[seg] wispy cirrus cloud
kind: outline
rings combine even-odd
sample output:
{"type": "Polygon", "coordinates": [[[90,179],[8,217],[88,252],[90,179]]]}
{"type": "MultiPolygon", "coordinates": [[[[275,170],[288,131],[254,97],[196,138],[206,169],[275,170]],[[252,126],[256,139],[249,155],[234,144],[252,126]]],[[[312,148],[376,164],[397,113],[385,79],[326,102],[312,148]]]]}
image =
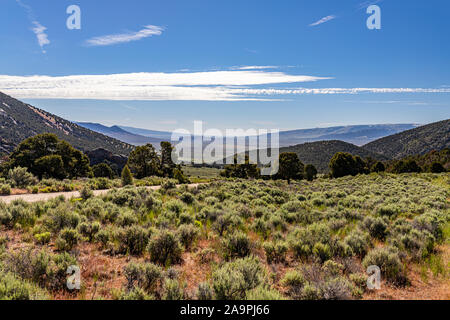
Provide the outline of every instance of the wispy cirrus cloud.
{"type": "Polygon", "coordinates": [[[36,36],[39,44],[41,48],[43,53],[46,53],[45,49],[44,51],[44,46],[50,44],[50,40],[48,39],[48,35],[44,32],[48,29],[47,28],[43,26],[37,21],[34,21],[32,22],[34,26],[32,29],[36,36]]]}
{"type": "Polygon", "coordinates": [[[106,35],[92,38],[85,41],[85,45],[90,46],[107,46],[136,41],[153,36],[158,36],[162,34],[165,29],[163,27],[151,25],[147,25],[143,29],[136,32],[132,32],[117,34],[106,35]]]}
{"type": "Polygon", "coordinates": [[[313,82],[333,78],[302,75],[294,75],[283,72],[276,72],[264,70],[229,70],[223,71],[160,73],[138,73],[99,75],[80,75],[56,77],[48,76],[18,76],[0,75],[0,91],[18,98],[27,99],[84,99],[105,100],[176,101],[279,101],[294,95],[345,95],[388,93],[396,94],[415,93],[450,93],[450,88],[305,88],[279,88],[283,85],[313,82]]]}
{"type": "Polygon", "coordinates": [[[234,67],[230,69],[241,70],[257,70],[272,69],[276,69],[279,67],[275,66],[241,66],[237,67],[234,67]]]}
{"type": "Polygon", "coordinates": [[[309,26],[311,27],[312,26],[316,26],[330,21],[336,18],[336,16],[334,15],[330,15],[325,17],[324,17],[319,20],[315,22],[310,24],[309,26]]]}
{"type": "Polygon", "coordinates": [[[444,88],[298,88],[294,89],[236,89],[233,91],[237,94],[258,95],[298,95],[315,94],[319,95],[336,94],[347,94],[378,93],[450,93],[450,89],[444,88]]]}
{"type": "Polygon", "coordinates": [[[46,32],[44,32],[48,29],[40,23],[37,19],[34,13],[32,8],[28,5],[24,4],[21,0],[16,0],[17,4],[24,8],[27,14],[28,19],[29,19],[33,26],[31,29],[36,36],[39,46],[40,46],[43,53],[46,53],[44,46],[50,44],[50,41],[46,32]]]}

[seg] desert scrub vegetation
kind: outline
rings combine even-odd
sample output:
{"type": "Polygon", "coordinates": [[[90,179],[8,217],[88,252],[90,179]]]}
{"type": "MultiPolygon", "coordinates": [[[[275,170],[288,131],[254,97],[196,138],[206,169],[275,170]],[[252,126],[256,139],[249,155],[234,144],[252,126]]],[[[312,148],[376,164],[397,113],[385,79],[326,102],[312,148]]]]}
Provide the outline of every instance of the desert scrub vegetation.
{"type": "Polygon", "coordinates": [[[318,178],[312,181],[282,181],[227,179],[192,188],[184,187],[176,188],[176,181],[165,179],[161,190],[153,191],[139,185],[143,180],[136,180],[134,186],[112,190],[100,197],[93,197],[87,188],[85,197],[68,200],[57,198],[46,202],[30,203],[15,201],[8,205],[0,203],[0,231],[7,236],[0,239],[0,298],[17,299],[39,299],[59,297],[65,290],[65,267],[78,264],[85,272],[84,293],[69,293],[79,298],[86,298],[86,292],[107,299],[356,299],[364,296],[366,288],[366,267],[376,264],[381,269],[382,285],[403,288],[409,285],[412,266],[427,268],[440,276],[449,276],[444,272],[436,272],[442,248],[449,245],[449,222],[450,175],[446,173],[401,174],[373,173],[368,175],[347,176],[335,179],[318,178]],[[89,271],[97,258],[106,271],[102,274],[89,271]],[[102,290],[94,289],[94,277],[102,290]]]}

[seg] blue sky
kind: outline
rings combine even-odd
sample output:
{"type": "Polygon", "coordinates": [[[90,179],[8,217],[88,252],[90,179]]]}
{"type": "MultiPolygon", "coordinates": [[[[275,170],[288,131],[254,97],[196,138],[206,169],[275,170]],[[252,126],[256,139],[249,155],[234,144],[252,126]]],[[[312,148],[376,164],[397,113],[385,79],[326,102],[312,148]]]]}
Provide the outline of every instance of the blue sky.
{"type": "Polygon", "coordinates": [[[27,0],[2,0],[0,6],[0,90],[70,120],[98,122],[108,125],[118,124],[159,130],[190,129],[194,120],[203,120],[209,128],[268,128],[291,129],[353,124],[398,123],[426,123],[450,118],[450,42],[447,37],[450,30],[450,4],[447,0],[423,1],[390,0],[378,1],[351,0],[269,1],[181,1],[27,0]],[[369,30],[366,25],[368,6],[374,3],[381,8],[381,30],[369,30]],[[81,30],[68,30],[66,7],[76,4],[81,8],[81,30]]]}

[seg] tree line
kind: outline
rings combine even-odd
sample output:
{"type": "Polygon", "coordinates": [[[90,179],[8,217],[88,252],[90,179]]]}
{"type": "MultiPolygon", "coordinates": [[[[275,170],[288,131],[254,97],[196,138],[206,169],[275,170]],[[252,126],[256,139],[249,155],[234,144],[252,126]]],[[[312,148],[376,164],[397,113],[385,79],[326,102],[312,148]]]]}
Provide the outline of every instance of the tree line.
{"type": "MultiPolygon", "coordinates": [[[[69,179],[84,177],[98,177],[113,178],[118,175],[107,163],[101,163],[91,166],[88,156],[76,149],[67,142],[58,138],[55,134],[45,133],[26,139],[19,144],[8,158],[0,166],[0,174],[6,177],[9,170],[19,167],[24,168],[40,179],[46,178],[69,179]]],[[[439,152],[433,151],[425,155],[384,162],[369,158],[363,159],[359,156],[354,156],[350,153],[338,152],[331,159],[329,163],[329,178],[337,178],[352,175],[380,172],[404,173],[425,172],[441,173],[447,171],[445,167],[449,165],[450,152],[448,148],[439,152]]],[[[161,150],[159,155],[152,144],[136,147],[130,154],[121,174],[123,184],[131,184],[133,177],[140,179],[152,176],[164,177],[177,179],[181,184],[189,181],[184,175],[180,165],[176,165],[172,159],[173,147],[170,142],[161,142],[161,150]]],[[[279,154],[279,169],[276,174],[268,177],[261,176],[260,169],[257,164],[250,163],[248,155],[246,154],[244,163],[238,164],[236,155],[233,164],[225,166],[220,176],[231,178],[280,179],[289,181],[306,179],[312,182],[317,176],[317,169],[311,164],[304,165],[294,151],[279,154]]]]}
{"type": "MultiPolygon", "coordinates": [[[[0,171],[3,176],[6,176],[8,171],[18,167],[27,168],[28,171],[40,179],[46,178],[65,179],[70,179],[86,177],[100,177],[113,178],[118,174],[106,163],[100,163],[91,167],[89,157],[80,151],[76,149],[67,142],[58,138],[55,134],[46,133],[34,136],[26,139],[19,144],[12,153],[0,166],[0,171]]],[[[180,182],[185,183],[187,179],[183,174],[180,167],[173,162],[171,155],[173,147],[169,142],[161,142],[161,154],[157,153],[154,147],[150,144],[143,146],[136,147],[130,154],[126,165],[122,171],[130,171],[130,174],[139,179],[151,176],[158,176],[178,179],[180,182]]]]}
{"type": "MultiPolygon", "coordinates": [[[[337,152],[331,159],[329,163],[329,178],[337,178],[347,176],[354,176],[360,174],[365,174],[387,172],[399,174],[404,173],[418,173],[422,172],[441,173],[447,171],[445,165],[449,163],[450,155],[449,149],[445,149],[440,152],[433,151],[426,155],[382,162],[369,158],[363,159],[359,156],[344,152],[337,152]],[[441,160],[436,162],[436,158],[441,160]]],[[[317,176],[317,169],[311,164],[304,165],[295,152],[287,152],[279,154],[279,170],[277,174],[267,177],[260,175],[260,170],[257,164],[250,163],[246,154],[244,164],[237,164],[237,157],[234,158],[234,164],[226,165],[221,173],[222,177],[237,178],[247,178],[280,179],[287,180],[289,184],[291,180],[299,180],[306,179],[310,181],[314,180],[317,176]]]]}

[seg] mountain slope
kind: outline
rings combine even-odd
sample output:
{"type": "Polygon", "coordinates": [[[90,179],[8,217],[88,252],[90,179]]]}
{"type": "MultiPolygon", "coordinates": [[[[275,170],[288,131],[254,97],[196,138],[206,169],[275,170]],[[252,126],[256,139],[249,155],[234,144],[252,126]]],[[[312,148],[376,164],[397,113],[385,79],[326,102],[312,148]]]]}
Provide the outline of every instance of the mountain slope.
{"type": "Polygon", "coordinates": [[[329,141],[323,141],[301,144],[293,146],[280,148],[280,153],[287,152],[294,152],[298,155],[300,160],[305,164],[313,164],[319,172],[324,173],[328,171],[328,164],[332,157],[338,152],[347,152],[353,155],[358,155],[363,158],[370,157],[379,160],[387,160],[387,158],[379,154],[374,153],[352,144],[341,141],[333,140],[329,141]]]}
{"type": "Polygon", "coordinates": [[[131,145],[92,131],[40,109],[24,103],[0,92],[0,154],[6,154],[12,152],[17,145],[26,138],[43,133],[54,133],[60,138],[65,140],[71,144],[76,148],[83,151],[93,150],[99,148],[103,148],[115,154],[129,154],[133,148],[131,145]]]}
{"type": "Polygon", "coordinates": [[[323,128],[305,129],[280,132],[280,146],[287,146],[309,142],[329,140],[339,140],[361,146],[377,139],[394,134],[417,127],[415,124],[381,124],[377,125],[361,125],[343,126],[323,128]]]}
{"type": "Polygon", "coordinates": [[[157,150],[160,146],[162,139],[155,137],[149,137],[137,134],[132,133],[125,130],[118,126],[109,127],[96,123],[77,122],[77,124],[83,127],[91,130],[105,135],[130,144],[138,146],[148,144],[146,143],[151,143],[157,150]]]}
{"type": "Polygon", "coordinates": [[[421,155],[433,150],[440,150],[450,147],[450,119],[430,124],[400,133],[379,139],[363,146],[363,148],[369,151],[381,154],[391,159],[398,159],[413,155],[421,155]]]}

